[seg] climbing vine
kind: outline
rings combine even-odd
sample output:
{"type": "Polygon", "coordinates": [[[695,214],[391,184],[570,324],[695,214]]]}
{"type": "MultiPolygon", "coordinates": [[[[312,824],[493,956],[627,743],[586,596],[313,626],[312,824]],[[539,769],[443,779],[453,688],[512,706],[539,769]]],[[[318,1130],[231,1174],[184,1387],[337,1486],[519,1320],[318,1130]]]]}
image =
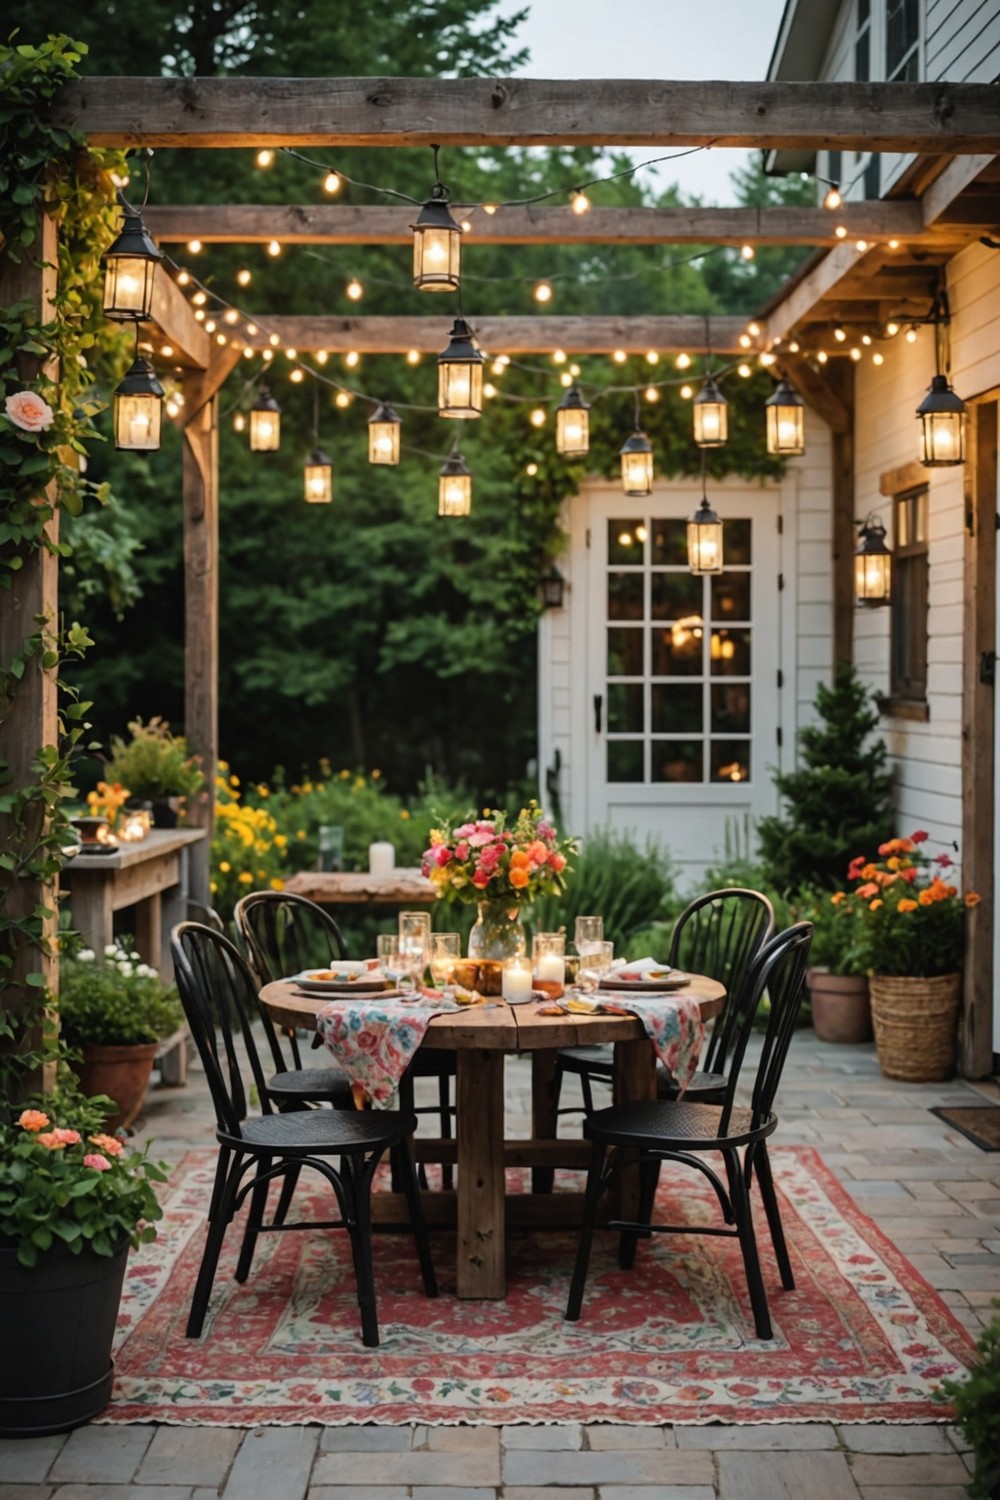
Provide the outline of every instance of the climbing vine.
{"type": "MultiPolygon", "coordinates": [[[[85,47],[64,37],[51,37],[41,46],[0,45],[0,197],[6,205],[0,249],[0,574],[0,586],[17,598],[18,576],[33,556],[44,550],[62,557],[70,551],[53,523],[59,509],[78,515],[88,501],[105,504],[109,489],[86,480],[86,446],[99,438],[93,420],[104,404],[95,392],[98,375],[113,378],[125,358],[122,335],[102,319],[99,258],[116,228],[114,174],[125,172],[122,154],[90,150],[78,135],[47,122],[47,106],[74,74],[85,47]],[[58,283],[50,309],[2,295],[23,265],[42,265],[41,227],[46,213],[56,222],[58,283]]],[[[60,682],[56,743],[37,747],[27,775],[16,784],[9,760],[0,760],[0,1101],[13,1102],[24,1079],[40,1062],[36,1035],[46,996],[44,973],[14,970],[25,950],[45,954],[55,913],[42,903],[21,911],[22,903],[8,899],[21,881],[50,886],[64,862],[66,803],[73,795],[72,760],[88,727],[88,703],[60,682]]],[[[57,673],[62,659],[82,654],[91,641],[81,624],[60,625],[53,616],[27,616],[17,630],[6,629],[0,648],[0,730],[9,720],[23,686],[33,672],[57,673]]]]}

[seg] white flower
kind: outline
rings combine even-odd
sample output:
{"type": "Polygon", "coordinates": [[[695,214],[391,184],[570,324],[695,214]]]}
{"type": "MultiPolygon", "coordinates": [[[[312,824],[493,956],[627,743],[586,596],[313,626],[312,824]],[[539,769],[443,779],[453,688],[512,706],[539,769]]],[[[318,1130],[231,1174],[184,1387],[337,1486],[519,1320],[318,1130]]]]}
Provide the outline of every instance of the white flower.
{"type": "Polygon", "coordinates": [[[136,976],[144,978],[157,978],[158,974],[156,969],[144,963],[140,963],[135,967],[135,971],[136,976]]]}
{"type": "Polygon", "coordinates": [[[127,961],[119,961],[116,966],[121,974],[127,977],[132,977],[134,973],[134,968],[131,962],[127,961]]]}
{"type": "Polygon", "coordinates": [[[118,947],[114,944],[109,944],[104,946],[104,956],[110,958],[114,959],[118,957],[118,947]]]}
{"type": "Polygon", "coordinates": [[[78,951],[76,956],[79,961],[87,962],[91,962],[95,960],[95,954],[93,950],[89,948],[83,948],[78,951]]]}

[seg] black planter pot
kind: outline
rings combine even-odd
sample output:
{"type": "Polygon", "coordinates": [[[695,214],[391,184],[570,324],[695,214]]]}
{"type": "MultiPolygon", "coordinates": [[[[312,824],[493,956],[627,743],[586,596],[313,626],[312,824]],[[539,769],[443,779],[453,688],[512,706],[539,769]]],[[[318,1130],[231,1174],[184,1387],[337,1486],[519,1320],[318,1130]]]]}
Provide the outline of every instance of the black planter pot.
{"type": "Polygon", "coordinates": [[[126,1238],[112,1257],[101,1257],[87,1251],[75,1256],[62,1246],[43,1253],[33,1269],[19,1265],[14,1247],[0,1240],[0,1327],[3,1331],[3,1355],[0,1359],[0,1437],[26,1437],[66,1431],[95,1417],[110,1401],[114,1371],[111,1353],[129,1247],[126,1238]]]}

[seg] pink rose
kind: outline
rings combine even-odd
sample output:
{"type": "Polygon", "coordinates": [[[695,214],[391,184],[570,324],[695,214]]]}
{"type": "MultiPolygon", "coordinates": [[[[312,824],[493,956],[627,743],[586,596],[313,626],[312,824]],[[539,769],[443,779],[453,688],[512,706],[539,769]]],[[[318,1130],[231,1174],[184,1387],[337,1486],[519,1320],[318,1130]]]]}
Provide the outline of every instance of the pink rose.
{"type": "Polygon", "coordinates": [[[111,1163],[103,1154],[93,1153],[85,1156],[83,1160],[83,1165],[94,1170],[103,1172],[111,1169],[111,1163]]]}
{"type": "Polygon", "coordinates": [[[464,862],[469,856],[469,844],[464,840],[457,844],[455,850],[455,858],[460,862],[464,862]]]}
{"type": "Polygon", "coordinates": [[[452,851],[445,845],[437,847],[436,854],[436,862],[438,867],[442,868],[452,861],[452,851]]]}
{"type": "Polygon", "coordinates": [[[54,421],[54,414],[50,406],[35,392],[23,390],[9,395],[5,399],[6,415],[14,425],[25,431],[35,433],[46,430],[54,421]]]}
{"type": "Polygon", "coordinates": [[[57,1127],[53,1132],[60,1141],[65,1145],[71,1145],[79,1143],[81,1139],[80,1133],[72,1129],[57,1127]]]}

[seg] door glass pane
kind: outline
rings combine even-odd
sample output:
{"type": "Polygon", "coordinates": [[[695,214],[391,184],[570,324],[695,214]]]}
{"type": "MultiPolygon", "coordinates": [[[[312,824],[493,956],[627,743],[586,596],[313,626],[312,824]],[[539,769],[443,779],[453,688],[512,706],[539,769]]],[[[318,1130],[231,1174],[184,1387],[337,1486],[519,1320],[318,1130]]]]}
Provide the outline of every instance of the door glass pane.
{"type": "Polygon", "coordinates": [[[651,748],[651,782],[656,783],[675,782],[700,783],[703,779],[703,743],[700,739],[687,740],[653,740],[651,748]]]}
{"type": "Polygon", "coordinates": [[[688,558],[686,520],[654,518],[651,523],[652,530],[651,545],[651,560],[654,565],[665,565],[686,566],[688,558]]]}
{"type": "Polygon", "coordinates": [[[750,780],[750,740],[732,740],[730,741],[713,741],[710,746],[711,780],[715,782],[742,782],[750,780]]]}
{"type": "MultiPolygon", "coordinates": [[[[738,734],[750,732],[750,683],[733,683],[712,685],[711,692],[711,732],[716,733],[729,733],[738,734]]],[[[653,729],[657,727],[655,720],[655,698],[653,729]]]]}
{"type": "Polygon", "coordinates": [[[643,672],[643,631],[641,627],[634,628],[610,627],[607,632],[607,673],[608,677],[619,676],[641,676],[643,672]]]}
{"type": "Polygon", "coordinates": [[[714,621],[744,621],[750,619],[750,573],[727,573],[711,578],[711,616],[714,621]]]}
{"type": "Polygon", "coordinates": [[[644,560],[644,543],[647,533],[646,526],[641,518],[608,521],[608,561],[610,565],[620,564],[641,565],[644,560]]]}
{"type": "Polygon", "coordinates": [[[643,781],[643,742],[639,740],[609,740],[607,744],[607,782],[627,782],[634,783],[643,781]]]}
{"type": "Polygon", "coordinates": [[[748,565],[752,562],[751,543],[751,523],[750,519],[734,520],[725,519],[724,524],[724,560],[727,565],[748,565]]]}
{"type": "Polygon", "coordinates": [[[644,577],[642,573],[613,573],[608,574],[608,618],[637,620],[643,618],[643,593],[644,577]]]}
{"type": "Polygon", "coordinates": [[[703,729],[703,691],[701,685],[653,684],[651,688],[651,728],[654,733],[701,733],[703,729]]]}
{"type": "Polygon", "coordinates": [[[650,632],[652,660],[651,672],[653,676],[699,675],[703,670],[703,639],[691,630],[654,629],[650,632]]]}
{"type": "Polygon", "coordinates": [[[651,618],[658,619],[676,620],[696,616],[699,623],[703,606],[703,580],[687,572],[653,572],[651,576],[651,618]]]}
{"type": "Polygon", "coordinates": [[[644,713],[643,708],[644,688],[642,684],[608,684],[608,717],[607,728],[610,733],[641,733],[644,728],[644,713]]]}
{"type": "Polygon", "coordinates": [[[750,629],[712,629],[710,644],[711,672],[713,676],[750,676],[750,629]]]}

